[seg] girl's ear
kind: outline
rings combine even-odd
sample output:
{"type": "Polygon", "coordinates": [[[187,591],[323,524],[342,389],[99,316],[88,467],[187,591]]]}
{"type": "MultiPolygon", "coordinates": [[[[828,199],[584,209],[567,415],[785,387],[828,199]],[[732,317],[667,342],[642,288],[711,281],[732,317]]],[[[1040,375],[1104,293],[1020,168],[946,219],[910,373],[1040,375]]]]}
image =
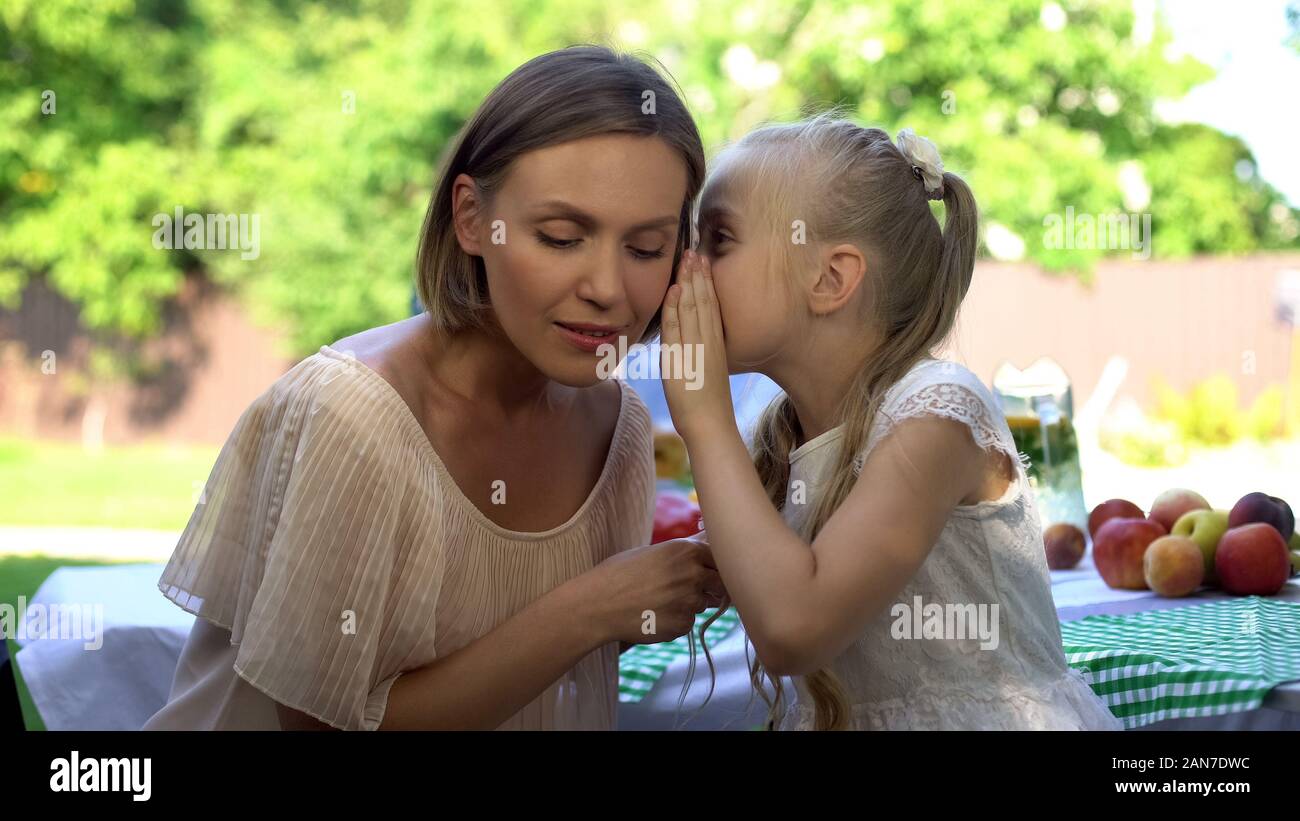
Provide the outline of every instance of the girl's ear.
{"type": "Polygon", "coordinates": [[[451,192],[453,221],[458,242],[464,252],[472,256],[481,256],[481,221],[483,204],[480,192],[474,179],[463,172],[457,176],[453,183],[451,192]]]}
{"type": "Polygon", "coordinates": [[[860,287],[865,287],[868,261],[862,251],[852,244],[840,244],[825,250],[820,257],[818,275],[809,296],[810,308],[815,315],[827,315],[839,310],[851,301],[860,287]]]}

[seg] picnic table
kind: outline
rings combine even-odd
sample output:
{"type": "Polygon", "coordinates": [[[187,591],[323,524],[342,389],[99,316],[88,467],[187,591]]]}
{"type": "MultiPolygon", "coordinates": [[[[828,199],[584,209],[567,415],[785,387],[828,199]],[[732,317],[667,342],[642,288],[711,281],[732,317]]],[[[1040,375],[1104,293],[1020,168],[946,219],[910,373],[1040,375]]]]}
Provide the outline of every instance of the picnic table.
{"type": "MultiPolygon", "coordinates": [[[[1163,599],[1148,591],[1122,591],[1106,588],[1087,559],[1082,567],[1052,573],[1053,592],[1070,663],[1093,671],[1094,685],[1128,726],[1150,728],[1300,729],[1300,673],[1287,663],[1300,663],[1300,619],[1300,579],[1293,579],[1277,596],[1238,598],[1211,589],[1183,599],[1163,599]]],[[[168,600],[156,589],[162,563],[100,567],[64,567],[53,572],[27,606],[73,605],[92,622],[94,606],[103,607],[97,635],[68,638],[19,637],[13,662],[32,699],[27,726],[54,729],[138,729],[167,699],[175,666],[194,618],[168,600]]],[[[744,630],[732,612],[717,621],[706,635],[717,673],[711,698],[709,669],[697,645],[693,672],[687,640],[636,647],[623,654],[620,666],[619,729],[749,729],[762,727],[768,709],[750,686],[744,630]],[[692,685],[682,698],[683,685],[692,673],[692,685]]]]}

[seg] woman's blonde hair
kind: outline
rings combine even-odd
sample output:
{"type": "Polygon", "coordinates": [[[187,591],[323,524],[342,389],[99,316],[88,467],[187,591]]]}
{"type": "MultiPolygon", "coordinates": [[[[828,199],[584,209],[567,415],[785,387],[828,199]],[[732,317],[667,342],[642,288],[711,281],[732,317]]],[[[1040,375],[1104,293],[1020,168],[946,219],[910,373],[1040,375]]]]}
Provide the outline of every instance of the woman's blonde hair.
{"type": "MultiPolygon", "coordinates": [[[[660,138],[681,155],[688,174],[673,262],[674,270],[691,236],[691,208],[703,182],[705,163],[703,146],[695,122],[668,78],[642,59],[598,45],[580,45],[543,54],[518,67],[489,94],[456,139],[446,159],[428,207],[419,242],[416,277],[419,298],[438,330],[449,333],[472,327],[490,328],[490,303],[482,257],[467,255],[457,240],[453,219],[452,188],[457,176],[463,173],[473,178],[483,196],[489,199],[505,178],[515,159],[528,151],[596,135],[618,133],[660,138]]],[[[641,342],[657,334],[662,315],[656,311],[641,342]]]]}
{"type": "MultiPolygon", "coordinates": [[[[874,324],[881,341],[863,363],[836,412],[845,429],[842,444],[825,484],[804,523],[802,536],[810,543],[850,492],[855,481],[854,458],[864,448],[876,413],[887,391],[918,361],[931,355],[950,332],[971,281],[977,246],[978,213],[972,191],[956,174],[942,174],[942,200],[946,214],[942,231],[930,205],[930,198],[917,170],[882,129],[860,127],[834,111],[794,123],[769,125],[753,131],[724,152],[728,191],[735,186],[766,215],[783,251],[776,265],[792,295],[799,279],[790,273],[814,263],[819,250],[828,244],[853,243],[868,257],[872,300],[864,321],[874,324]],[[802,219],[808,243],[801,245],[789,241],[791,223],[802,219]]],[[[789,455],[802,434],[791,400],[782,392],[767,406],[755,426],[750,448],[760,480],[777,510],[784,508],[790,475],[789,455]]],[[[827,668],[803,677],[813,701],[816,729],[842,729],[848,725],[849,704],[838,678],[827,668]]],[[[783,694],[780,679],[771,677],[777,698],[769,699],[761,683],[765,673],[756,658],[750,671],[753,685],[769,705],[769,725],[776,720],[783,694]]]]}

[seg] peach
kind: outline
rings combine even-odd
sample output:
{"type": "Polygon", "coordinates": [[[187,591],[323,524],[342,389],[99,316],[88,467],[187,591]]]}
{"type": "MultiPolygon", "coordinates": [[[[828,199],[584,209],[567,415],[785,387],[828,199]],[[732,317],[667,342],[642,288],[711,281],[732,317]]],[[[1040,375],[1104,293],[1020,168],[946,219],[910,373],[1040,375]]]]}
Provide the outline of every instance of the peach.
{"type": "Polygon", "coordinates": [[[1075,567],[1086,552],[1086,542],[1083,532],[1077,527],[1071,524],[1062,522],[1052,525],[1044,531],[1044,544],[1048,568],[1055,570],[1069,569],[1075,567]]]}
{"type": "Polygon", "coordinates": [[[1166,491],[1158,496],[1152,506],[1148,518],[1158,522],[1169,532],[1180,517],[1191,510],[1206,510],[1211,509],[1210,504],[1199,494],[1190,490],[1177,488],[1166,491]]]}
{"type": "Polygon", "coordinates": [[[1220,539],[1215,558],[1217,575],[1223,590],[1239,595],[1274,595],[1285,585],[1292,569],[1287,544],[1272,525],[1258,522],[1231,528],[1220,539]]]}
{"type": "Polygon", "coordinates": [[[1099,504],[1090,513],[1087,524],[1090,537],[1095,541],[1097,532],[1103,524],[1110,519],[1118,517],[1129,518],[1142,518],[1146,515],[1135,503],[1122,499],[1110,499],[1099,504]]]}
{"type": "Polygon", "coordinates": [[[1193,540],[1184,536],[1170,535],[1161,537],[1151,542],[1144,555],[1143,564],[1145,581],[1152,591],[1163,597],[1183,597],[1195,591],[1202,585],[1204,577],[1204,559],[1200,546],[1193,540]]]}
{"type": "Polygon", "coordinates": [[[1147,589],[1144,568],[1144,554],[1150,544],[1168,533],[1161,524],[1150,519],[1134,518],[1113,518],[1102,525],[1098,531],[1093,546],[1093,558],[1098,571],[1106,584],[1112,588],[1138,590],[1147,589]]]}

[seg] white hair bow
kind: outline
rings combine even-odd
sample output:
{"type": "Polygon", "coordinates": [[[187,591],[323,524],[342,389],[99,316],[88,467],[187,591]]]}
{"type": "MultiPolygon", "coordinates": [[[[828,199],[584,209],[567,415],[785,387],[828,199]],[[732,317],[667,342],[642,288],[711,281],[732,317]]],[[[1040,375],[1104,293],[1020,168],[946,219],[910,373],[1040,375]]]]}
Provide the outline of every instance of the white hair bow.
{"type": "Polygon", "coordinates": [[[911,128],[905,128],[900,131],[896,140],[897,147],[907,160],[912,164],[914,171],[922,181],[930,199],[943,199],[943,164],[936,146],[928,139],[917,135],[911,128]]]}

